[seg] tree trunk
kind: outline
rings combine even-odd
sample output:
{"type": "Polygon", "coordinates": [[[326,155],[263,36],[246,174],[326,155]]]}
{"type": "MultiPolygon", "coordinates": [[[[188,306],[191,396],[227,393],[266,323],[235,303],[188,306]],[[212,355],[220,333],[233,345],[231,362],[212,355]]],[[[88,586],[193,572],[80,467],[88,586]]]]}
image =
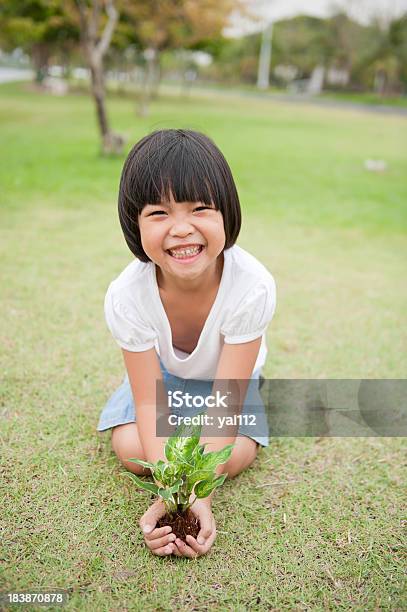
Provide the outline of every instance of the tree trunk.
{"type": "Polygon", "coordinates": [[[273,23],[270,22],[263,31],[258,67],[257,82],[257,88],[260,89],[265,90],[269,88],[270,68],[272,49],[272,37],[273,23]]]}
{"type": "Polygon", "coordinates": [[[102,154],[118,154],[122,152],[124,140],[120,135],[111,131],[107,115],[105,103],[105,84],[103,67],[102,62],[92,58],[89,62],[91,77],[91,90],[95,105],[98,125],[102,141],[102,154]]]}
{"type": "Polygon", "coordinates": [[[159,88],[161,81],[162,74],[161,67],[161,54],[157,51],[156,57],[154,61],[153,72],[151,91],[151,99],[157,99],[159,94],[159,88]]]}
{"type": "Polygon", "coordinates": [[[47,45],[42,43],[38,43],[33,45],[31,56],[34,65],[35,75],[35,82],[41,86],[48,73],[50,53],[49,49],[47,45]]]}
{"type": "Polygon", "coordinates": [[[102,140],[102,154],[121,154],[124,143],[124,138],[110,130],[109,124],[105,107],[105,86],[103,62],[103,58],[109,47],[112,35],[118,19],[118,13],[114,5],[114,0],[105,0],[104,4],[108,19],[99,40],[97,36],[101,7],[100,0],[92,0],[90,7],[82,0],[76,0],[79,12],[81,28],[81,39],[86,58],[91,74],[91,90],[95,103],[98,125],[102,140]]]}
{"type": "Polygon", "coordinates": [[[103,68],[99,62],[94,62],[90,65],[91,77],[91,89],[94,99],[96,108],[98,123],[102,139],[104,139],[109,132],[109,128],[105,104],[105,92],[103,68]]]}
{"type": "Polygon", "coordinates": [[[386,83],[387,79],[386,76],[387,76],[384,70],[380,69],[376,71],[374,78],[374,91],[381,96],[385,95],[386,83]]]}
{"type": "Polygon", "coordinates": [[[158,51],[153,48],[145,49],[144,55],[146,62],[146,67],[144,71],[144,77],[138,110],[138,115],[142,117],[147,117],[149,110],[149,104],[153,94],[154,86],[157,76],[157,67],[158,51]]]}

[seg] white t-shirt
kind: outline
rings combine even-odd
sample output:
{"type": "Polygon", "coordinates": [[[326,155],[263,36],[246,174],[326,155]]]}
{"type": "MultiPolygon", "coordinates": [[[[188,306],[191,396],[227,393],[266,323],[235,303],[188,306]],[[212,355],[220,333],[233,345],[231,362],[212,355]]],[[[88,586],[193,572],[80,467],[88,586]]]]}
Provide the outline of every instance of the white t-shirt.
{"type": "Polygon", "coordinates": [[[171,329],[158,289],[155,264],[151,262],[146,263],[136,259],[130,263],[108,287],[104,304],[106,322],[118,345],[128,351],[139,352],[155,347],[160,359],[169,373],[185,379],[214,380],[223,343],[235,344],[248,342],[262,336],[261,347],[253,372],[264,366],[267,353],[265,332],[274,314],[276,303],[276,288],[273,276],[255,257],[239,246],[235,245],[224,251],[224,263],[219,289],[194,351],[190,355],[173,347],[171,329]]]}

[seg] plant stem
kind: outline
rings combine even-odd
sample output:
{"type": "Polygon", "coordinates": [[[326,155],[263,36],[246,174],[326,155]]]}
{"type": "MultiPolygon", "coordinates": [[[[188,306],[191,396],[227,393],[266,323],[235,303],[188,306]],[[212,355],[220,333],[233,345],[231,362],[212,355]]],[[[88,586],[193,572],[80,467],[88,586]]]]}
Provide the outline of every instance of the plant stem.
{"type": "Polygon", "coordinates": [[[192,502],[189,503],[189,507],[192,506],[195,501],[196,501],[197,497],[196,495],[192,502]]]}

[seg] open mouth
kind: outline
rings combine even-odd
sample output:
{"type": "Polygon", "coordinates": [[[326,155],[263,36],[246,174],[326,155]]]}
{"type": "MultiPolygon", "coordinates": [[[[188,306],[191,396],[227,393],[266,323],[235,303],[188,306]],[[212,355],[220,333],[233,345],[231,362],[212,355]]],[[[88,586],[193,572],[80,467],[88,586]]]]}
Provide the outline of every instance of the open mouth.
{"type": "Polygon", "coordinates": [[[197,245],[197,247],[189,248],[182,250],[172,252],[169,250],[166,251],[172,259],[178,262],[183,263],[188,263],[197,259],[205,248],[203,245],[197,245]]]}

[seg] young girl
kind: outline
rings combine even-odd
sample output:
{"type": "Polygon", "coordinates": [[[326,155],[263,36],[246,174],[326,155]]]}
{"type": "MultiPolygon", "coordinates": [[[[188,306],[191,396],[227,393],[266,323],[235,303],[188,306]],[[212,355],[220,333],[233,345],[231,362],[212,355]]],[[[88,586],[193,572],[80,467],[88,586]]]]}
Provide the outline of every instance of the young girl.
{"type": "MultiPolygon", "coordinates": [[[[102,412],[97,429],[101,431],[112,429],[112,448],[125,467],[136,474],[146,474],[150,471],[127,460],[132,457],[152,462],[163,459],[166,438],[156,436],[156,381],[162,381],[168,391],[209,396],[216,381],[236,379],[245,380],[249,387],[242,414],[250,405],[256,405],[256,423],[246,421],[227,435],[201,439],[200,443],[210,442],[205,451],[218,450],[231,443],[236,444],[227,463],[218,467],[217,474],[224,472],[233,478],[255,460],[259,446],[268,446],[267,421],[258,388],[260,372],[266,358],[265,332],[275,310],[276,291],[273,277],[256,258],[235,244],[241,227],[241,213],[238,195],[230,169],[221,152],[207,136],[195,131],[179,129],[168,129],[154,132],[140,140],[129,153],[122,172],[118,204],[120,221],[126,242],[135,258],[109,286],[105,299],[105,315],[108,327],[122,350],[127,372],[121,385],[112,395],[102,412]]],[[[191,509],[199,519],[201,528],[197,539],[187,536],[187,544],[175,538],[169,526],[155,530],[156,521],[166,513],[162,500],[155,501],[140,521],[146,544],[157,555],[173,554],[194,557],[204,554],[210,549],[216,536],[216,527],[211,508],[211,496],[194,502],[191,509]]],[[[174,409],[173,413],[181,417],[189,411],[174,409]]]]}

